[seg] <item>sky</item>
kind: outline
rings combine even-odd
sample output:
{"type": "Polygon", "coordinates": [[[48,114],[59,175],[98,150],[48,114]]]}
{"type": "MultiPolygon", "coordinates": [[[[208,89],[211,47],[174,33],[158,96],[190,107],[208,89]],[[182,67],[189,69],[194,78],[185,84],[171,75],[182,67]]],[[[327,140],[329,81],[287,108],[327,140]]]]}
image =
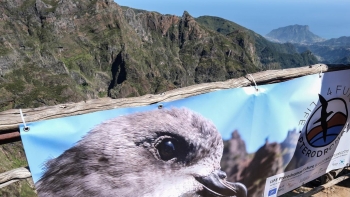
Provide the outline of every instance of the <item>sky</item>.
{"type": "Polygon", "coordinates": [[[151,11],[156,11],[163,14],[171,14],[181,16],[186,9],[193,17],[197,17],[205,15],[216,16],[230,20],[256,32],[257,33],[264,36],[272,30],[277,28],[295,24],[302,25],[308,25],[313,33],[319,36],[327,39],[336,38],[343,36],[350,36],[350,0],[178,0],[174,1],[166,0],[114,0],[120,5],[151,11]]]}

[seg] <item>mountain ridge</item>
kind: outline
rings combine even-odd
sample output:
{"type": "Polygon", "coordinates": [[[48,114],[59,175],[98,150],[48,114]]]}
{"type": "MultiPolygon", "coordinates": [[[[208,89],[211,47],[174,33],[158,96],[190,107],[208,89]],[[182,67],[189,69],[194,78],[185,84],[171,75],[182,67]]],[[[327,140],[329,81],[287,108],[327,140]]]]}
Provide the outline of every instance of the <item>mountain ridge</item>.
{"type": "Polygon", "coordinates": [[[311,53],[307,52],[300,54],[294,49],[270,43],[261,36],[246,29],[241,29],[224,35],[199,22],[186,11],[182,16],[164,15],[158,13],[123,7],[110,0],[79,1],[37,0],[21,1],[12,0],[0,2],[0,28],[0,110],[13,108],[36,107],[67,102],[72,102],[108,96],[115,98],[139,96],[149,93],[155,94],[176,88],[184,87],[198,83],[220,81],[267,69],[273,69],[303,66],[316,63],[316,59],[311,53]],[[279,53],[278,48],[285,50],[279,53]]]}
{"type": "Polygon", "coordinates": [[[336,64],[349,64],[350,62],[350,37],[348,36],[341,36],[343,37],[329,39],[324,41],[306,45],[304,44],[299,44],[295,43],[294,45],[296,48],[298,52],[308,51],[312,51],[313,54],[317,57],[318,61],[323,62],[321,63],[336,64]]]}
{"type": "Polygon", "coordinates": [[[323,39],[316,35],[310,31],[308,25],[291,25],[289,26],[283,27],[273,30],[265,36],[268,39],[273,42],[284,43],[291,43],[296,49],[300,53],[307,51],[311,51],[317,58],[318,62],[329,64],[349,64],[350,54],[350,36],[344,36],[337,38],[327,39],[323,39]]]}

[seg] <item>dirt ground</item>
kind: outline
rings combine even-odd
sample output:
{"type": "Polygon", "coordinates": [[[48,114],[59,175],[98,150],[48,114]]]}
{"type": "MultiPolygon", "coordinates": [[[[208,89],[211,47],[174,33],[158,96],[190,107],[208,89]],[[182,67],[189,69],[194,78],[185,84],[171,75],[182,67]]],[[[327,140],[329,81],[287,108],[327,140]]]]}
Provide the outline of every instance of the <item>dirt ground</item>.
{"type": "MultiPolygon", "coordinates": [[[[321,191],[316,194],[312,195],[314,197],[350,197],[350,178],[349,178],[337,184],[325,189],[321,191]]],[[[321,185],[314,182],[310,182],[312,183],[305,184],[305,185],[283,195],[280,197],[287,197],[298,196],[298,195],[306,193],[315,187],[321,185]]],[[[350,169],[349,168],[345,170],[343,170],[343,171],[338,177],[348,173],[350,173],[350,169]]]]}
{"type": "MultiPolygon", "coordinates": [[[[350,181],[349,179],[347,180],[342,182],[338,184],[331,187],[327,188],[320,192],[311,196],[316,197],[350,197],[350,181]]],[[[301,187],[289,193],[292,194],[289,196],[296,196],[299,194],[301,194],[306,193],[306,192],[311,190],[313,188],[307,187],[301,187]]]]}

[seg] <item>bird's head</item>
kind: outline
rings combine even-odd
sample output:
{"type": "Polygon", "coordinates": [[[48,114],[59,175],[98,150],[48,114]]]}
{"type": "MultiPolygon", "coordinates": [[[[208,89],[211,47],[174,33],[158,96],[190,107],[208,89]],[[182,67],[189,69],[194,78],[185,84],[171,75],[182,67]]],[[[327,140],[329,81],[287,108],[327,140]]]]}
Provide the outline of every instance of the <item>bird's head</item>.
{"type": "Polygon", "coordinates": [[[85,154],[76,154],[75,158],[82,157],[74,163],[85,162],[79,166],[84,167],[82,174],[89,179],[89,186],[85,186],[91,190],[103,190],[104,194],[118,193],[122,196],[132,196],[136,194],[140,196],[234,196],[242,197],[247,195],[245,186],[239,183],[231,183],[226,181],[226,174],[220,170],[220,162],[223,150],[223,143],[220,135],[213,123],[201,116],[187,109],[174,109],[168,110],[162,109],[118,117],[105,122],[97,126],[84,137],[76,146],[77,150],[83,151],[85,154]]]}

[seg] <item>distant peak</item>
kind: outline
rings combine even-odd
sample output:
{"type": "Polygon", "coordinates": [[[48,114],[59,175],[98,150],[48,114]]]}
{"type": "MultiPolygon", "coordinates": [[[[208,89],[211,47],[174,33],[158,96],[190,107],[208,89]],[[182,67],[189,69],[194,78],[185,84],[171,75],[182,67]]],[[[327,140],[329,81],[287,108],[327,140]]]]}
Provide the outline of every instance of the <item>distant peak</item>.
{"type": "Polygon", "coordinates": [[[231,138],[232,139],[240,139],[240,135],[238,131],[236,130],[235,129],[233,133],[232,131],[231,138]]]}
{"type": "Polygon", "coordinates": [[[184,18],[188,18],[186,17],[194,18],[186,11],[185,10],[182,16],[184,18]]]}
{"type": "Polygon", "coordinates": [[[309,44],[326,40],[318,36],[311,32],[308,25],[302,25],[294,24],[296,25],[291,25],[283,27],[278,28],[273,30],[269,33],[265,37],[271,41],[282,43],[290,42],[291,43],[309,44]]]}

